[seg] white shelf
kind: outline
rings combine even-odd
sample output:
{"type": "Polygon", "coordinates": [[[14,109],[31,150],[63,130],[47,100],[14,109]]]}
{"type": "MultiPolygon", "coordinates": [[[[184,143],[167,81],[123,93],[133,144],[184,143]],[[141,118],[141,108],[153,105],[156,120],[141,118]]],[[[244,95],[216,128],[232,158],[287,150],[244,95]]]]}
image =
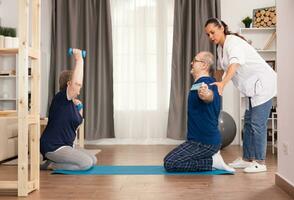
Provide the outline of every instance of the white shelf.
{"type": "MultiPolygon", "coordinates": [[[[275,118],[269,117],[268,120],[277,120],[277,118],[275,118]]],[[[244,117],[242,117],[241,120],[244,121],[244,117]]]]}
{"type": "Polygon", "coordinates": [[[0,101],[16,101],[18,99],[14,98],[0,98],[0,101]]]}
{"type": "MultiPolygon", "coordinates": [[[[240,98],[243,99],[249,98],[245,96],[244,96],[241,94],[240,93],[240,98]]],[[[276,95],[272,98],[277,98],[277,95],[276,95]]]]}
{"type": "Polygon", "coordinates": [[[276,50],[266,50],[258,49],[257,52],[262,53],[276,53],[276,50]]]}
{"type": "Polygon", "coordinates": [[[271,27],[267,28],[240,28],[241,33],[242,32],[249,31],[274,31],[277,29],[274,27],[271,27]]]}
{"type": "Polygon", "coordinates": [[[16,75],[0,75],[0,78],[16,78],[16,75]]]}
{"type": "MultiPolygon", "coordinates": [[[[0,75],[0,78],[16,78],[18,76],[14,75],[0,75]]],[[[27,77],[31,78],[33,76],[30,75],[27,77]]]]}
{"type": "Polygon", "coordinates": [[[274,118],[270,117],[270,118],[267,119],[270,120],[277,120],[277,118],[275,116],[274,118]]]}
{"type": "Polygon", "coordinates": [[[267,28],[241,28],[239,29],[239,33],[246,38],[246,39],[251,41],[253,46],[256,50],[265,60],[269,60],[270,59],[275,60],[276,58],[276,27],[269,27],[267,28]]]}

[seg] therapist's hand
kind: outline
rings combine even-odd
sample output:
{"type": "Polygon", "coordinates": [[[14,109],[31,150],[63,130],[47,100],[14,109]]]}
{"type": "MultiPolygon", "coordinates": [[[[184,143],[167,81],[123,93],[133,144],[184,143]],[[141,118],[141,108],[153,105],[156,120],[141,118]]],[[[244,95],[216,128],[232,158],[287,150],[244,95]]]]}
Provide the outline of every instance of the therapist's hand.
{"type": "Polygon", "coordinates": [[[212,85],[216,85],[217,86],[219,95],[221,95],[222,96],[225,84],[223,83],[225,82],[220,81],[222,82],[216,82],[209,84],[212,85]]]}

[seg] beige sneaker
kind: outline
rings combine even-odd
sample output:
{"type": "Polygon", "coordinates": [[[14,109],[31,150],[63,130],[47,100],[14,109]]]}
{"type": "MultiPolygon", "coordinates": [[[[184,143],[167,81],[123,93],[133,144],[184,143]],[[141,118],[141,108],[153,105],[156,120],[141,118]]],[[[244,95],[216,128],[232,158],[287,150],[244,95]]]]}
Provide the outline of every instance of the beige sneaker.
{"type": "Polygon", "coordinates": [[[244,169],[244,172],[248,173],[252,173],[265,172],[267,171],[267,169],[266,165],[257,163],[256,161],[253,161],[252,164],[244,169]]]}
{"type": "Polygon", "coordinates": [[[251,162],[244,161],[242,158],[237,158],[237,159],[233,161],[234,162],[228,164],[229,166],[237,169],[242,169],[247,167],[251,165],[253,163],[251,162]]]}

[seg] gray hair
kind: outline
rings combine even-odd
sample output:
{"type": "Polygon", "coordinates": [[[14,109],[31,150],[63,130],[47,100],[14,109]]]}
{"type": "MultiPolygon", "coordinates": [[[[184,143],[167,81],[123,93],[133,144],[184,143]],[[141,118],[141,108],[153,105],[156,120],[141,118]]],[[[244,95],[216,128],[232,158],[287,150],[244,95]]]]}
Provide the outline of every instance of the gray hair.
{"type": "Polygon", "coordinates": [[[214,63],[214,57],[212,53],[207,51],[200,52],[202,53],[202,59],[209,67],[210,68],[214,63]]]}

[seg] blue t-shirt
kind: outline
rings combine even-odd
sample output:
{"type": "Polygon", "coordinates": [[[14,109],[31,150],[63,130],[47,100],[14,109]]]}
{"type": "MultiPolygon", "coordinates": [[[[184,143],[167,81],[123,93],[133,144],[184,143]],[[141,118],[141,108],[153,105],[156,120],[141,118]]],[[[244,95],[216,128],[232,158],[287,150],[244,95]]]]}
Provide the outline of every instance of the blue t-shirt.
{"type": "Polygon", "coordinates": [[[217,145],[221,144],[221,137],[220,132],[218,128],[218,119],[220,112],[220,97],[218,93],[217,86],[209,84],[215,82],[215,79],[207,76],[208,77],[201,77],[193,84],[189,93],[188,102],[188,128],[187,139],[196,141],[204,144],[217,145]],[[207,84],[210,90],[212,90],[214,94],[213,101],[209,103],[206,103],[198,97],[198,90],[193,90],[193,85],[203,82],[207,84]]]}
{"type": "Polygon", "coordinates": [[[82,116],[81,116],[72,100],[67,100],[66,90],[57,93],[54,97],[51,104],[49,112],[48,123],[41,137],[40,142],[40,151],[44,157],[47,152],[51,152],[57,149],[62,146],[72,146],[76,136],[76,130],[82,122],[82,116]]]}

